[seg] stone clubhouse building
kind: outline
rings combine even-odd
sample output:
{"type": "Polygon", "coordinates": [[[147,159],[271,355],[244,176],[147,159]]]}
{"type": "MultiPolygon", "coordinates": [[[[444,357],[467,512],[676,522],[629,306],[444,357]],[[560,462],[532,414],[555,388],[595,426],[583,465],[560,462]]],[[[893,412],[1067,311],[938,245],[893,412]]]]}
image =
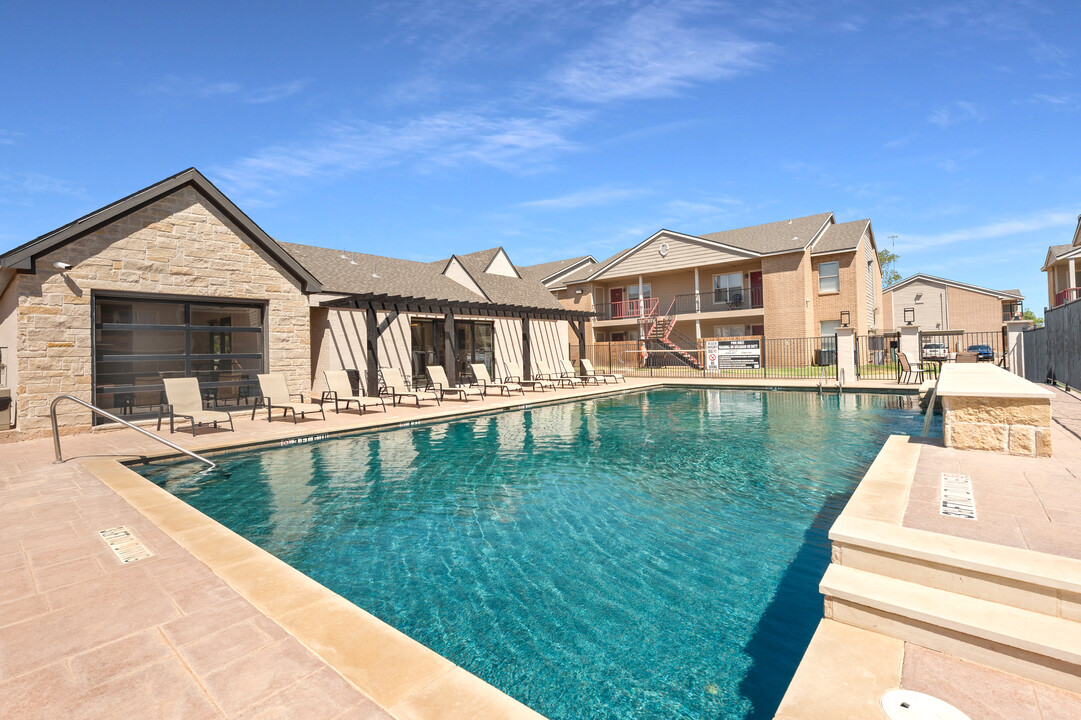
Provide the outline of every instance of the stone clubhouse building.
{"type": "MultiPolygon", "coordinates": [[[[194,167],[166,179],[0,255],[0,384],[11,394],[14,429],[0,428],[0,437],[20,438],[49,433],[51,400],[66,393],[130,420],[154,418],[163,399],[163,378],[197,376],[206,399],[222,407],[249,408],[258,394],[257,373],[284,372],[291,392],[320,395],[324,369],[350,369],[360,389],[376,394],[380,367],[392,367],[421,383],[426,365],[443,365],[452,381],[468,378],[469,363],[484,363],[493,377],[504,375],[507,361],[533,374],[541,361],[554,368],[568,354],[568,325],[582,335],[589,313],[565,309],[533,276],[523,276],[501,247],[427,263],[279,242],[266,233],[194,167]]],[[[97,422],[88,411],[64,410],[62,433],[84,430],[97,422]]]]}

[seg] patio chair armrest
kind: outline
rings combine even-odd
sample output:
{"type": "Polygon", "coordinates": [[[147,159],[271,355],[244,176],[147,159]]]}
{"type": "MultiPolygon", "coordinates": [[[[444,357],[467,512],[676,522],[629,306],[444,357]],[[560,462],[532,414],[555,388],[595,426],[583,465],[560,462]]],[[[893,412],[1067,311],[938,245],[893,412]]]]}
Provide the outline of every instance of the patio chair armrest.
{"type": "Polygon", "coordinates": [[[330,390],[323,390],[321,397],[321,401],[326,402],[328,399],[336,402],[338,398],[338,394],[334,391],[330,390]]]}

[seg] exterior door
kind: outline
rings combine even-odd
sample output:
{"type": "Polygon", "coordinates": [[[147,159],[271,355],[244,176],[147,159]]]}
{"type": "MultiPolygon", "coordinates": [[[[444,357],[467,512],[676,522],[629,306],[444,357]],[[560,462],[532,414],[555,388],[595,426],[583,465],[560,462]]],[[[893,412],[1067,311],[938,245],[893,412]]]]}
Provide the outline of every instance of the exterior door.
{"type": "Polygon", "coordinates": [[[763,308],[763,276],[761,271],[755,271],[750,273],[751,299],[751,308],[763,308]]]}
{"type": "Polygon", "coordinates": [[[611,288],[610,291],[611,313],[612,318],[618,318],[623,317],[623,308],[624,292],[622,288],[611,288]]]}

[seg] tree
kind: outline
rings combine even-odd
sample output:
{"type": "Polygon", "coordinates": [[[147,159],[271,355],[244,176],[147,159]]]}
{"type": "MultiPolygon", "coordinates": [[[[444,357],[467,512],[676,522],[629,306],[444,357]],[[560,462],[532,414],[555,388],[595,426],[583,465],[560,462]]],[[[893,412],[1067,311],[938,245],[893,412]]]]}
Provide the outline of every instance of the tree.
{"type": "Polygon", "coordinates": [[[1032,310],[1025,310],[1022,315],[1022,318],[1032,323],[1036,327],[1041,327],[1044,323],[1044,319],[1041,317],[1037,318],[1032,310]]]}
{"type": "Polygon", "coordinates": [[[896,265],[899,259],[898,255],[886,249],[882,249],[878,251],[878,259],[881,267],[882,275],[882,287],[885,288],[903,279],[900,273],[896,268],[896,265]]]}

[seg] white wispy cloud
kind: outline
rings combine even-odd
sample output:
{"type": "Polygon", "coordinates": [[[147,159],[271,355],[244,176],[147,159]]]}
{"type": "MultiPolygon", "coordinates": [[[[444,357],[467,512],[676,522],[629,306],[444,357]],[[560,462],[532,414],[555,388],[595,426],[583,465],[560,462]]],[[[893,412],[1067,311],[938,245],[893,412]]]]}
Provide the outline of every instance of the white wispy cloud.
{"type": "Polygon", "coordinates": [[[539,117],[512,117],[480,112],[442,112],[414,118],[397,124],[381,124],[366,122],[339,122],[325,126],[308,141],[271,146],[218,170],[217,174],[236,190],[268,192],[282,180],[332,177],[343,173],[401,164],[412,164],[421,169],[437,166],[452,166],[468,162],[485,164],[508,170],[523,170],[556,152],[572,149],[575,145],[565,137],[566,129],[579,121],[580,115],[554,110],[539,117]]]}
{"type": "Polygon", "coordinates": [[[85,194],[84,189],[66,180],[35,172],[0,172],[0,192],[9,193],[22,196],[47,194],[72,196],[77,197],[85,194]]]}
{"type": "Polygon", "coordinates": [[[201,99],[231,98],[248,103],[261,104],[279,101],[303,91],[307,81],[298,80],[257,88],[247,88],[241,83],[221,80],[210,81],[197,77],[185,77],[170,75],[148,88],[148,94],[201,99]]]}
{"type": "Polygon", "coordinates": [[[898,243],[905,251],[911,251],[936,248],[961,242],[980,241],[1025,234],[1052,228],[1072,229],[1077,221],[1075,213],[1067,211],[1045,211],[1018,218],[1009,219],[967,228],[963,228],[930,235],[911,234],[901,234],[898,243]]]}
{"type": "Polygon", "coordinates": [[[928,115],[927,121],[942,128],[952,127],[962,123],[973,121],[982,122],[985,118],[983,111],[974,104],[966,101],[957,101],[948,106],[935,110],[928,115]]]}
{"type": "Polygon", "coordinates": [[[735,76],[761,66],[770,45],[727,34],[717,27],[705,27],[701,20],[712,6],[701,3],[689,2],[649,6],[635,12],[616,27],[601,34],[597,40],[569,56],[566,61],[549,74],[546,85],[555,94],[578,101],[593,103],[672,96],[696,84],[735,76]]]}
{"type": "Polygon", "coordinates": [[[524,202],[517,205],[519,208],[550,209],[558,210],[600,206],[642,196],[649,191],[641,189],[609,187],[597,187],[556,197],[524,202]]]}
{"type": "Polygon", "coordinates": [[[16,145],[16,138],[23,136],[23,133],[14,132],[0,129],[0,145],[16,145]]]}
{"type": "Polygon", "coordinates": [[[1028,103],[1049,105],[1054,108],[1062,110],[1075,110],[1081,108],[1081,101],[1077,96],[1069,94],[1048,94],[1038,93],[1031,96],[1028,101],[1028,103]]]}

